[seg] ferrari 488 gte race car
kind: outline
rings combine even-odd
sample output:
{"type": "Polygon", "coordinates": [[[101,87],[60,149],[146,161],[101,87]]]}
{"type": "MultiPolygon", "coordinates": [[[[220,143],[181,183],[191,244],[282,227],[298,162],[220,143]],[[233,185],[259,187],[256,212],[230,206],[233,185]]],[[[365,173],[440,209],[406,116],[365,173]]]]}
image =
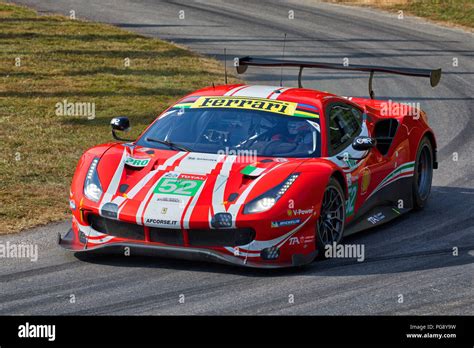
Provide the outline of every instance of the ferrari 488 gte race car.
{"type": "Polygon", "coordinates": [[[146,254],[196,260],[207,260],[254,267],[284,267],[308,264],[329,245],[340,242],[342,237],[386,222],[412,209],[424,207],[430,193],[433,169],[437,167],[435,137],[423,111],[406,105],[375,99],[371,86],[374,72],[429,77],[433,88],[440,81],[441,70],[365,66],[342,66],[333,64],[263,59],[246,57],[238,59],[237,70],[241,74],[249,66],[299,66],[299,89],[270,86],[226,85],[204,88],[188,95],[166,110],[135,140],[121,139],[116,132],[129,130],[130,124],[126,117],[116,117],[111,121],[113,138],[124,141],[99,145],[86,151],[79,161],[70,189],[70,207],[72,211],[72,227],[65,236],[59,236],[60,245],[76,252],[108,251],[146,254]],[[330,93],[301,88],[301,73],[304,68],[346,69],[370,72],[369,99],[342,97],[330,93]]]}

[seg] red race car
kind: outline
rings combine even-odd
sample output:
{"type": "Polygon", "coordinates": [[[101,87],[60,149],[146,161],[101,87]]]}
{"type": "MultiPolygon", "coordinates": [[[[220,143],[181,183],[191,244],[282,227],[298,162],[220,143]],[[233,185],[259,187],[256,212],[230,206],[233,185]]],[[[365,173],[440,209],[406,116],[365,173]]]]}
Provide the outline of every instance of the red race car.
{"type": "Polygon", "coordinates": [[[64,237],[59,236],[59,245],[76,252],[109,251],[146,254],[196,260],[207,260],[253,267],[283,267],[304,265],[312,261],[328,247],[340,242],[344,236],[382,224],[410,210],[423,208],[430,193],[433,171],[437,166],[435,137],[422,110],[408,105],[373,99],[372,79],[375,72],[428,77],[433,87],[439,83],[441,70],[342,65],[244,57],[237,60],[237,72],[242,73],[250,66],[292,66],[300,68],[299,89],[270,86],[226,85],[205,88],[188,95],[166,110],[135,140],[122,139],[116,132],[129,130],[129,120],[122,116],[111,121],[113,137],[124,142],[99,145],[86,151],[80,159],[71,185],[70,200],[72,227],[64,237]],[[315,90],[301,88],[301,73],[304,68],[320,68],[365,71],[370,73],[369,88],[370,98],[349,98],[315,90]]]}

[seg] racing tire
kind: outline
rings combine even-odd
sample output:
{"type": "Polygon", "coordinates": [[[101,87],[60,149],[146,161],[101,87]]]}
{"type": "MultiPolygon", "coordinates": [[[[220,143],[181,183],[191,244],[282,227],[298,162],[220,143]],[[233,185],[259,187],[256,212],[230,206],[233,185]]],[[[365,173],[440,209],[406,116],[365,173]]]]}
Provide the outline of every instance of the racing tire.
{"type": "Polygon", "coordinates": [[[425,136],[421,141],[418,148],[415,163],[412,188],[413,196],[413,208],[416,210],[420,210],[424,208],[429,197],[432,185],[433,171],[433,149],[430,140],[425,136]]]}
{"type": "Polygon", "coordinates": [[[332,176],[325,190],[322,201],[320,214],[316,224],[316,246],[319,258],[325,258],[326,245],[331,245],[335,242],[336,244],[340,242],[343,236],[345,217],[345,203],[344,192],[339,182],[332,176]]]}

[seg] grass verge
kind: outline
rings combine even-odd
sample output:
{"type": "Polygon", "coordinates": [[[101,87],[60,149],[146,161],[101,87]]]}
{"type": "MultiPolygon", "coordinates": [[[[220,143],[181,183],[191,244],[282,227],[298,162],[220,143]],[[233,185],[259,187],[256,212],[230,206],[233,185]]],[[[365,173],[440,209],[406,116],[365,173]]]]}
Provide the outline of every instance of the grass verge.
{"type": "Polygon", "coordinates": [[[409,14],[429,19],[440,23],[474,29],[474,0],[324,0],[328,2],[339,3],[350,5],[358,5],[375,7],[394,12],[404,11],[404,14],[409,14]]]}
{"type": "MultiPolygon", "coordinates": [[[[34,226],[66,218],[68,214],[68,202],[69,186],[76,164],[83,151],[96,144],[111,141],[109,122],[113,116],[124,115],[129,116],[133,128],[131,136],[136,136],[164,109],[178,98],[198,88],[223,81],[223,67],[216,61],[163,41],[148,38],[107,25],[75,20],[60,16],[40,16],[34,11],[27,8],[0,2],[0,144],[0,234],[16,232],[34,226]],[[87,115],[63,116],[57,114],[57,103],[89,103],[95,106],[95,118],[89,119],[87,115]]],[[[233,77],[229,82],[238,82],[233,77]]]]}

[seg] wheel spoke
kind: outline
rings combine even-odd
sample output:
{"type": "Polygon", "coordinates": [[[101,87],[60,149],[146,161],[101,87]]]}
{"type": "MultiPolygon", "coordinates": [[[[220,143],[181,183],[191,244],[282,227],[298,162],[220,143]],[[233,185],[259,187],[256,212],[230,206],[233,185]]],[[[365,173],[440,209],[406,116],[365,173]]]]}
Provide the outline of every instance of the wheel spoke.
{"type": "Polygon", "coordinates": [[[342,232],[344,224],[343,213],[344,212],[343,207],[344,201],[339,191],[333,187],[329,187],[324,193],[320,216],[318,220],[318,226],[320,239],[325,244],[330,244],[334,242],[338,242],[342,232]]]}

